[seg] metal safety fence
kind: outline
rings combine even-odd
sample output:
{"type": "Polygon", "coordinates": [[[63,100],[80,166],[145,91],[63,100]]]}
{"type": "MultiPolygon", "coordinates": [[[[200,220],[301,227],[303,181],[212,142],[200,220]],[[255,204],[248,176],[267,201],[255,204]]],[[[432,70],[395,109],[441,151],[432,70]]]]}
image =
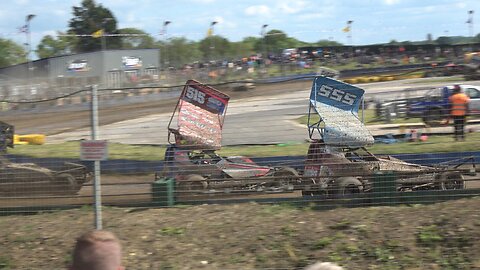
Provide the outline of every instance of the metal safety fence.
{"type": "MultiPolygon", "coordinates": [[[[287,258],[267,247],[251,257],[232,256],[225,262],[214,264],[208,260],[196,259],[207,269],[300,269],[323,256],[353,270],[356,261],[364,265],[395,265],[401,267],[416,265],[397,253],[412,251],[391,243],[399,240],[397,235],[368,250],[361,249],[358,244],[367,230],[343,212],[326,229],[335,234],[318,239],[305,251],[292,240],[299,232],[295,224],[303,226],[301,213],[307,209],[319,219],[330,211],[381,211],[379,207],[393,207],[389,211],[399,211],[407,205],[436,205],[448,201],[472,203],[472,210],[463,204],[465,213],[478,213],[480,186],[478,171],[480,136],[474,121],[467,125],[464,140],[454,141],[453,126],[421,127],[422,118],[414,118],[411,123],[393,121],[387,125],[375,118],[375,109],[365,103],[366,99],[379,93],[388,97],[388,85],[346,86],[340,81],[318,76],[305,79],[274,82],[240,90],[192,80],[171,88],[122,89],[122,96],[112,90],[88,86],[69,96],[50,99],[50,103],[83,96],[77,104],[72,102],[67,106],[48,106],[5,112],[2,121],[2,137],[3,149],[0,190],[0,214],[7,220],[22,214],[54,213],[61,221],[67,215],[78,217],[78,231],[89,227],[115,229],[130,228],[116,211],[132,213],[158,210],[184,212],[209,210],[218,211],[219,216],[242,207],[252,210],[252,205],[264,212],[256,213],[273,219],[280,212],[294,211],[299,218],[296,223],[279,228],[283,243],[279,248],[287,258]],[[355,231],[354,240],[344,242],[328,254],[321,252],[349,230],[355,231]],[[277,264],[265,258],[270,253],[281,262],[277,264]],[[83,218],[70,211],[83,211],[83,218]]],[[[443,239],[462,239],[459,232],[453,236],[436,232],[443,226],[436,215],[434,226],[423,224],[419,232],[436,239],[417,238],[418,249],[434,246],[439,255],[453,250],[453,244],[446,249],[443,239]]],[[[155,234],[161,238],[186,235],[190,225],[180,225],[166,212],[162,212],[169,218],[159,222],[155,234]]],[[[441,265],[468,268],[478,263],[473,255],[464,252],[461,262],[446,259],[442,262],[433,255],[426,256],[421,263],[435,262],[441,265]]],[[[177,263],[151,262],[145,269],[182,269],[177,263]]],[[[222,222],[205,213],[217,223],[204,226],[222,226],[222,222]]],[[[467,226],[467,231],[478,226],[478,219],[467,226]]],[[[252,243],[269,236],[256,235],[257,239],[248,239],[252,243]]],[[[244,217],[257,218],[256,214],[243,213],[244,217]]],[[[157,212],[151,219],[163,219],[157,212]]],[[[323,225],[312,223],[320,232],[323,225]]],[[[47,101],[30,100],[39,104],[47,101]]]]}

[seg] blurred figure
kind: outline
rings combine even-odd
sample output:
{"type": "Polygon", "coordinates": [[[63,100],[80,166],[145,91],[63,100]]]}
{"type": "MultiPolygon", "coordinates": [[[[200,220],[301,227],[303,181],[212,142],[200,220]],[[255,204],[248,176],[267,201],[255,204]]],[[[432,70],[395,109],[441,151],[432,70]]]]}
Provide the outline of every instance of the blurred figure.
{"type": "Polygon", "coordinates": [[[72,258],[73,256],[72,264],[69,270],[124,270],[125,268],[121,264],[122,257],[121,252],[121,245],[117,237],[112,232],[101,230],[94,230],[86,233],[80,236],[77,240],[74,248],[72,258]]]}
{"type": "Polygon", "coordinates": [[[460,85],[455,85],[453,89],[453,94],[449,97],[450,105],[450,115],[453,119],[454,125],[454,135],[455,141],[461,140],[465,140],[465,128],[466,116],[468,115],[469,107],[469,97],[463,93],[462,93],[460,85]]]}
{"type": "Polygon", "coordinates": [[[303,270],[343,270],[343,268],[333,263],[327,262],[318,262],[316,263],[308,266],[303,270]]]}

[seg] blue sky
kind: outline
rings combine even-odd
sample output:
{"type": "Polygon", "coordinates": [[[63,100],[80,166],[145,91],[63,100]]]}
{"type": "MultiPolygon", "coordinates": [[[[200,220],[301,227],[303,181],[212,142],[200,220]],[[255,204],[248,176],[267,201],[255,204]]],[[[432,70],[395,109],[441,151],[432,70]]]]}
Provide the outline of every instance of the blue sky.
{"type": "MultiPolygon", "coordinates": [[[[352,20],[351,42],[356,45],[384,43],[394,39],[398,41],[426,39],[427,33],[435,38],[446,35],[454,36],[459,35],[466,36],[470,35],[468,20],[468,11],[473,9],[474,35],[480,32],[480,0],[295,0],[148,0],[97,0],[96,2],[111,10],[119,23],[119,28],[132,27],[141,29],[158,39],[164,38],[160,35],[163,22],[167,20],[172,22],[167,28],[167,37],[175,37],[182,36],[196,41],[205,37],[210,22],[217,21],[214,30],[215,34],[220,35],[231,41],[238,41],[248,36],[255,36],[259,37],[262,25],[268,24],[267,31],[274,29],[282,30],[289,36],[308,42],[314,42],[320,40],[334,40],[346,44],[351,43],[346,33],[342,31],[348,20],[352,20]]],[[[68,27],[68,22],[72,17],[72,6],[79,6],[82,0],[3,0],[0,12],[0,37],[11,39],[19,43],[25,43],[27,36],[18,32],[17,28],[24,24],[26,15],[35,14],[31,22],[31,36],[34,48],[43,36],[49,34],[53,35],[58,31],[65,31],[68,27]]]]}

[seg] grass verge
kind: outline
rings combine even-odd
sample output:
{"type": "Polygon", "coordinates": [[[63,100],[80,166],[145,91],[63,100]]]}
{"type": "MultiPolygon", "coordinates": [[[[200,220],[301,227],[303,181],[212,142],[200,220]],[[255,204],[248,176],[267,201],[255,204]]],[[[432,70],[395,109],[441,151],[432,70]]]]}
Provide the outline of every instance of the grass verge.
{"type": "MultiPolygon", "coordinates": [[[[400,141],[393,144],[384,144],[378,143],[368,148],[372,153],[379,154],[423,153],[457,152],[476,151],[480,151],[480,133],[471,133],[467,135],[467,140],[463,142],[455,142],[452,136],[448,135],[440,136],[430,136],[425,142],[404,142],[400,141]]],[[[227,146],[218,151],[219,155],[228,156],[241,155],[253,157],[288,156],[293,156],[306,155],[308,147],[308,142],[293,142],[274,145],[261,145],[227,146]]],[[[67,158],[78,159],[80,151],[80,142],[67,142],[60,144],[32,145],[19,145],[9,151],[10,154],[34,157],[39,158],[67,158]]],[[[109,143],[109,159],[144,160],[148,161],[163,160],[164,156],[165,146],[137,145],[128,145],[116,143],[109,143]]]]}
{"type": "MultiPolygon", "coordinates": [[[[384,124],[387,123],[383,120],[376,117],[374,109],[366,109],[363,116],[365,120],[364,121],[364,122],[367,126],[370,125],[384,124]]],[[[399,118],[395,119],[392,119],[392,122],[388,124],[399,124],[418,123],[422,123],[422,120],[419,118],[411,118],[407,119],[403,118],[399,118]]],[[[308,115],[305,115],[301,117],[296,119],[297,122],[303,125],[307,125],[308,119],[308,115]]],[[[313,113],[311,120],[312,122],[317,121],[318,121],[319,117],[318,115],[314,114],[313,113]]],[[[359,113],[359,117],[361,120],[362,116],[361,110],[359,113]]]]}

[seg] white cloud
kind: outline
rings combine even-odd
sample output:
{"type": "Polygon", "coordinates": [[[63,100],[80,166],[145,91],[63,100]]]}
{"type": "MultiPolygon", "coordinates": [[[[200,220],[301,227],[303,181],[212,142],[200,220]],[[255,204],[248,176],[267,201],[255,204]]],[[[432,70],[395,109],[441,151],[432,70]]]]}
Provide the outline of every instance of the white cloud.
{"type": "Polygon", "coordinates": [[[135,15],[135,12],[129,12],[126,17],[126,20],[128,23],[132,23],[137,21],[137,19],[135,15]]]}
{"type": "Polygon", "coordinates": [[[48,30],[44,31],[39,32],[41,33],[41,37],[43,37],[47,35],[49,35],[53,37],[57,37],[57,31],[53,30],[48,30]]]}
{"type": "Polygon", "coordinates": [[[262,16],[270,16],[270,9],[268,6],[264,5],[256,5],[254,6],[250,6],[245,9],[245,14],[251,16],[259,15],[262,16]]]}
{"type": "Polygon", "coordinates": [[[70,15],[69,11],[68,11],[64,9],[54,9],[53,8],[52,13],[55,15],[64,17],[68,15],[70,15]]]}
{"type": "Polygon", "coordinates": [[[298,19],[300,21],[308,21],[314,19],[319,19],[328,17],[330,17],[323,13],[304,13],[306,14],[302,14],[298,19]]]}
{"type": "Polygon", "coordinates": [[[25,5],[29,3],[29,0],[15,0],[14,3],[14,4],[19,5],[25,5]]]}
{"type": "Polygon", "coordinates": [[[192,2],[207,4],[208,3],[212,3],[216,1],[214,0],[192,0],[192,2]]]}
{"type": "Polygon", "coordinates": [[[384,4],[389,5],[394,5],[400,3],[401,0],[383,0],[384,4]]]}
{"type": "Polygon", "coordinates": [[[467,4],[463,2],[460,2],[456,4],[457,7],[461,9],[463,9],[467,7],[467,4]]]}
{"type": "Polygon", "coordinates": [[[295,1],[282,1],[277,4],[279,10],[284,13],[290,14],[294,14],[299,12],[303,10],[307,5],[307,1],[297,0],[295,1]]]}

